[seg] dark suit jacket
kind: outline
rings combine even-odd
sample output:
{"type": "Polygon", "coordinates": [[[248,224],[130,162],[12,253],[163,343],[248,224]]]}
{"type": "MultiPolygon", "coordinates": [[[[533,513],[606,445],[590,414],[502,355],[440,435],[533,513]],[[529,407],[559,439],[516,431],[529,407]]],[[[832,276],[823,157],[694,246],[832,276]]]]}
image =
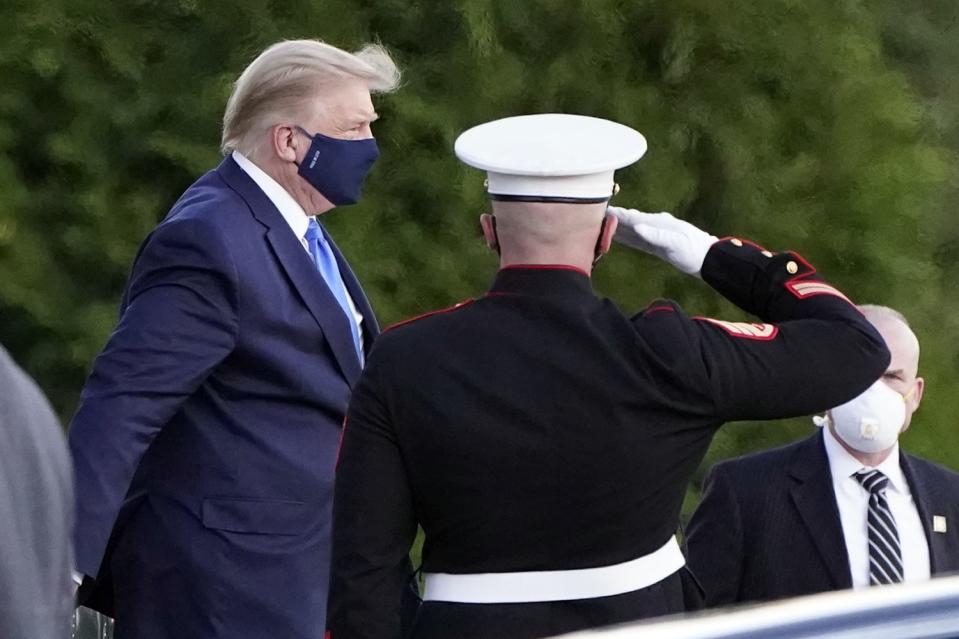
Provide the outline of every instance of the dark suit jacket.
{"type": "MultiPolygon", "coordinates": [[[[810,437],[781,448],[717,463],[706,478],[703,500],[694,514],[688,530],[688,563],[706,590],[706,606],[783,598],[853,587],[845,544],[821,431],[810,437]]],[[[901,464],[917,507],[929,546],[932,574],[940,574],[959,570],[959,474],[901,451],[901,464]],[[947,533],[932,531],[932,516],[943,515],[947,521],[947,533]]]]}
{"type": "Polygon", "coordinates": [[[72,608],[72,589],[70,573],[72,562],[70,535],[73,518],[72,480],[69,458],[60,424],[39,388],[12,360],[4,349],[0,347],[0,492],[0,638],[59,639],[68,635],[72,608]]]}
{"type": "MultiPolygon", "coordinates": [[[[75,537],[78,571],[98,577],[101,606],[116,613],[118,637],[314,638],[323,635],[326,608],[334,463],[350,389],[361,371],[347,319],[310,258],[275,206],[231,157],[191,186],[140,248],[125,292],[119,324],[95,363],[69,434],[77,475],[78,519],[75,537]]],[[[369,305],[346,261],[333,246],[345,284],[365,320],[365,344],[369,346],[379,330],[369,305]]]]}

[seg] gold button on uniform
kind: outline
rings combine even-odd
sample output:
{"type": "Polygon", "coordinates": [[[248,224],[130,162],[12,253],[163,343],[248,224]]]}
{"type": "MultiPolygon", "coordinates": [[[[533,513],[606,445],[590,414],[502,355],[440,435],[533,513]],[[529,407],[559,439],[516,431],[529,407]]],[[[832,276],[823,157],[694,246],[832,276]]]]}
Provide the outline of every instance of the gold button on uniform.
{"type": "Polygon", "coordinates": [[[764,250],[761,254],[768,258],[770,258],[774,255],[769,251],[768,250],[764,250]]]}
{"type": "Polygon", "coordinates": [[[794,261],[789,261],[786,265],[786,270],[791,274],[796,274],[798,271],[798,264],[794,261]]]}
{"type": "Polygon", "coordinates": [[[743,246],[743,242],[737,238],[730,239],[730,243],[734,245],[734,246],[741,247],[743,246]]]}

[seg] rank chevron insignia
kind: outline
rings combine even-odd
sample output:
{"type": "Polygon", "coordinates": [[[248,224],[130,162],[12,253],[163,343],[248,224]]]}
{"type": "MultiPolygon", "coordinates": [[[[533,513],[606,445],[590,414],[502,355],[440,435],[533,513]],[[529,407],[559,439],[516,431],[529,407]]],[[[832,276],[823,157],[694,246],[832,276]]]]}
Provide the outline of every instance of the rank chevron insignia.
{"type": "Polygon", "coordinates": [[[758,340],[771,340],[775,338],[778,333],[778,327],[770,324],[758,323],[732,322],[704,317],[697,317],[695,319],[709,322],[721,328],[731,335],[735,337],[758,340]]]}
{"type": "Polygon", "coordinates": [[[786,288],[798,298],[802,299],[813,296],[820,295],[833,295],[851,303],[851,301],[840,291],[834,287],[822,281],[791,281],[786,283],[786,288]]]}

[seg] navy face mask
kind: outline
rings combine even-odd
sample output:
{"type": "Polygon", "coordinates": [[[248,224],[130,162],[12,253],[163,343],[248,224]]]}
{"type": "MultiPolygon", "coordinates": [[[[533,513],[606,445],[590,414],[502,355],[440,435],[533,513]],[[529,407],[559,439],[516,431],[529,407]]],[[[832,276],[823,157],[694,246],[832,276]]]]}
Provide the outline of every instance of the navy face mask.
{"type": "Polygon", "coordinates": [[[360,198],[362,187],[366,177],[379,153],[378,146],[373,138],[357,140],[344,140],[332,138],[319,134],[311,134],[297,126],[298,130],[313,140],[303,161],[298,166],[298,174],[306,180],[334,205],[346,205],[356,203],[360,198]]]}

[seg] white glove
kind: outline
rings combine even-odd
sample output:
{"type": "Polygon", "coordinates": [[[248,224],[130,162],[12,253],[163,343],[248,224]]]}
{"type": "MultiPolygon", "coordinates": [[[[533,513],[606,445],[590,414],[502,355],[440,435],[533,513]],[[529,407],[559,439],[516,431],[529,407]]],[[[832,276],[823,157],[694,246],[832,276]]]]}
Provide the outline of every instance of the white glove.
{"type": "Polygon", "coordinates": [[[607,212],[613,214],[619,220],[614,239],[619,242],[658,257],[669,263],[684,273],[699,276],[708,250],[719,239],[686,222],[678,219],[666,212],[656,213],[647,213],[632,209],[609,206],[607,212]]]}

